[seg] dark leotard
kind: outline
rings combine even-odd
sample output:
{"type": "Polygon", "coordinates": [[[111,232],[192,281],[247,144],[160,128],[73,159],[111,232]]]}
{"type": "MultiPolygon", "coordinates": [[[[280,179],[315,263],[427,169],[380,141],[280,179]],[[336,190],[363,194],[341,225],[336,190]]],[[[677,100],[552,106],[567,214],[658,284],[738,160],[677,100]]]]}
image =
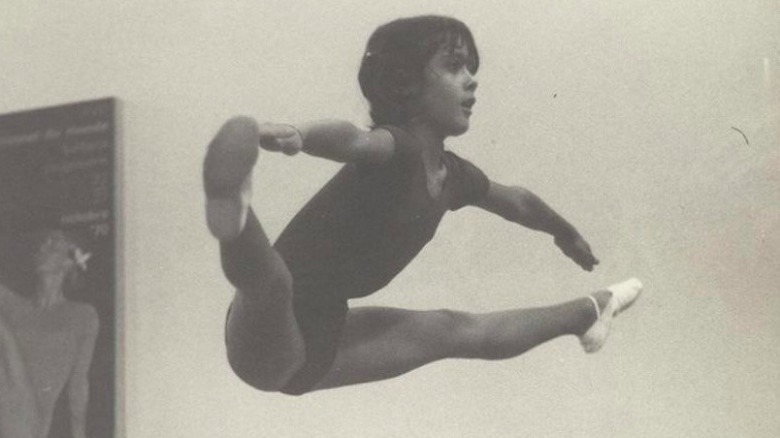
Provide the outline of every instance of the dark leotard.
{"type": "MultiPolygon", "coordinates": [[[[307,391],[327,373],[335,357],[338,342],[348,309],[347,300],[369,295],[387,285],[420,251],[432,238],[445,212],[476,202],[487,193],[489,181],[482,171],[469,162],[448,151],[444,152],[442,159],[447,171],[441,194],[435,199],[429,196],[421,146],[410,133],[395,127],[379,127],[388,130],[394,137],[395,149],[393,157],[381,165],[347,164],[309,201],[287,226],[274,245],[292,273],[295,315],[306,345],[306,363],[282,391],[291,394],[300,394],[307,391]]],[[[252,215],[247,227],[260,226],[252,215]]]]}

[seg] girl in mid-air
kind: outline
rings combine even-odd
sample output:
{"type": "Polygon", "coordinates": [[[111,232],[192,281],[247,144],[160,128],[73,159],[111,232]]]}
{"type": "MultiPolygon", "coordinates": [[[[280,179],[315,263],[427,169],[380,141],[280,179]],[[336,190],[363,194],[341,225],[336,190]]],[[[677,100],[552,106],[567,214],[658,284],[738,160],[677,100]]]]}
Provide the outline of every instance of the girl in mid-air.
{"type": "Polygon", "coordinates": [[[228,361],[238,377],[259,390],[295,394],[391,378],[444,358],[504,359],[514,357],[562,334],[578,336],[585,350],[593,353],[605,343],[613,317],[633,303],[641,291],[641,282],[631,279],[575,300],[553,306],[478,314],[447,310],[419,311],[381,307],[350,307],[348,300],[370,295],[388,284],[432,238],[444,213],[472,205],[531,229],[549,233],[563,253],[588,272],[599,263],[578,231],[529,190],[497,184],[470,162],[445,149],[446,138],[466,133],[474,104],[479,57],[471,32],[462,22],[448,17],[423,16],[393,21],[378,28],[369,39],[360,67],[359,84],[369,103],[374,126],[368,132],[344,121],[320,121],[297,125],[261,123],[243,115],[226,121],[209,145],[203,168],[208,228],[219,241],[223,271],[236,290],[227,318],[226,337],[228,361]],[[303,208],[272,246],[250,205],[252,172],[260,148],[292,155],[301,152],[346,164],[303,208]]]}

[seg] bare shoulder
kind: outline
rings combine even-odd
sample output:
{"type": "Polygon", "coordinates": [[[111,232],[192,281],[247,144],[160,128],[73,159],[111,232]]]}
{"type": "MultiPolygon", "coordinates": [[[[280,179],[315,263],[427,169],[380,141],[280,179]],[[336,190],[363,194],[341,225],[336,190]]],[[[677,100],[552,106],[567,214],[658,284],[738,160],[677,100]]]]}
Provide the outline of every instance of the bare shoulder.
{"type": "Polygon", "coordinates": [[[92,305],[84,303],[72,302],[68,302],[67,311],[69,314],[69,319],[79,322],[85,332],[90,333],[97,332],[99,325],[99,320],[98,313],[92,305]]]}
{"type": "Polygon", "coordinates": [[[393,147],[395,141],[393,135],[390,130],[385,127],[379,127],[366,131],[368,135],[375,144],[381,147],[393,147]]]}
{"type": "Polygon", "coordinates": [[[388,160],[392,157],[395,151],[395,139],[392,133],[387,129],[380,127],[367,131],[361,131],[360,139],[358,143],[358,149],[360,152],[359,161],[374,163],[379,164],[388,160]]]}

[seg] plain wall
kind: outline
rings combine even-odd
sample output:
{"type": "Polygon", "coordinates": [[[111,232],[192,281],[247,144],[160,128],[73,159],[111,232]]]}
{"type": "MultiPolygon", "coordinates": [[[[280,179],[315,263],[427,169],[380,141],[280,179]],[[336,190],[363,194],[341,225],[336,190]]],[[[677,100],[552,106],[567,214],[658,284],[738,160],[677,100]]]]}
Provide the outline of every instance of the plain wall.
{"type": "MultiPolygon", "coordinates": [[[[780,262],[780,7],[776,0],[529,2],[393,1],[383,5],[358,1],[71,1],[9,0],[0,4],[0,113],[108,96],[120,99],[121,191],[124,231],[124,425],[127,437],[281,437],[512,436],[623,437],[774,437],[780,435],[780,366],[780,262]],[[529,187],[571,220],[587,238],[602,263],[594,273],[583,272],[556,250],[551,240],[471,208],[446,217],[433,242],[387,289],[357,304],[484,311],[549,304],[577,297],[629,276],[640,276],[647,286],[644,298],[617,322],[611,340],[599,355],[585,356],[573,337],[547,344],[518,359],[502,362],[450,361],[433,364],[398,379],[293,398],[254,391],[231,374],[224,355],[223,323],[231,292],[219,269],[217,247],[205,229],[200,173],[204,147],[226,117],[239,113],[277,122],[339,117],[366,125],[367,111],[356,84],[358,61],[371,30],[392,18],[436,12],[459,17],[472,28],[483,59],[471,132],[448,143],[453,150],[476,163],[495,181],[529,187]]],[[[310,157],[263,156],[255,171],[255,206],[270,235],[276,236],[294,212],[338,167],[310,157]]]]}

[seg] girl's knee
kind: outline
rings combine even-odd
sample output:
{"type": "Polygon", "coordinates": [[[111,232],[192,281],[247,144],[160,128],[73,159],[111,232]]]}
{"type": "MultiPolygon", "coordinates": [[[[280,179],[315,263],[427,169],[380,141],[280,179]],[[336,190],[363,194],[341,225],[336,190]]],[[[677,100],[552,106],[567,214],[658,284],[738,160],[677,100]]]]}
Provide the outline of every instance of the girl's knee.
{"type": "Polygon", "coordinates": [[[241,264],[232,263],[228,264],[223,263],[223,271],[227,279],[239,290],[266,290],[270,292],[283,292],[287,293],[291,292],[293,280],[290,272],[282,258],[277,254],[273,254],[261,260],[257,260],[241,264]]]}
{"type": "Polygon", "coordinates": [[[248,296],[253,296],[273,300],[284,298],[284,302],[292,300],[293,284],[293,278],[286,266],[280,264],[277,268],[273,269],[258,270],[250,275],[245,275],[241,277],[241,281],[237,281],[233,278],[229,278],[238,291],[245,293],[248,296]]]}

